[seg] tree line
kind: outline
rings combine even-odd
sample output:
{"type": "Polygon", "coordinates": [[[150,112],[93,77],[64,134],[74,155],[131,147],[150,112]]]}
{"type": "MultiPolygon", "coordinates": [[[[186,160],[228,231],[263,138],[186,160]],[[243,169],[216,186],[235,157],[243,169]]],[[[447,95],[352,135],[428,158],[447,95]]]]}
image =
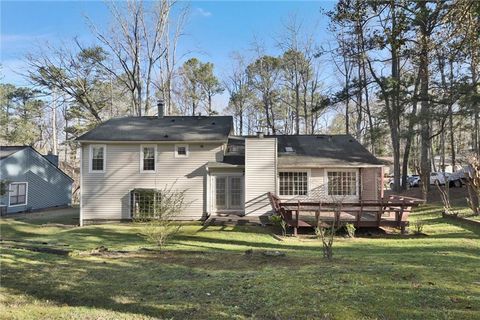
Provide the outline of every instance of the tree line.
{"type": "Polygon", "coordinates": [[[90,20],[86,21],[95,40],[88,46],[75,39],[63,46],[45,46],[38,52],[33,52],[26,57],[28,70],[24,77],[33,85],[26,88],[1,83],[1,139],[3,144],[30,144],[55,153],[64,152],[64,161],[76,162],[76,145],[73,140],[87,130],[112,117],[156,115],[156,100],[164,100],[167,115],[214,115],[220,113],[233,115],[236,134],[252,134],[258,131],[274,134],[346,133],[352,135],[377,156],[391,155],[393,159],[394,188],[398,190],[405,187],[408,172],[421,173],[423,181],[428,181],[431,170],[444,170],[449,163],[455,168],[466,152],[480,153],[479,65],[480,3],[472,0],[413,1],[402,0],[374,1],[339,0],[331,11],[319,12],[319,18],[329,20],[328,31],[333,41],[318,43],[318,32],[306,32],[300,20],[292,16],[275,40],[275,49],[266,50],[260,41],[254,41],[248,53],[232,52],[229,72],[219,77],[212,62],[199,60],[191,53],[179,53],[178,45],[183,39],[184,26],[188,23],[189,7],[175,1],[164,0],[154,3],[135,1],[107,3],[111,20],[108,27],[102,29],[90,20]],[[214,106],[215,96],[227,97],[225,106],[214,106]],[[335,80],[325,78],[326,73],[335,74],[335,80]]]}

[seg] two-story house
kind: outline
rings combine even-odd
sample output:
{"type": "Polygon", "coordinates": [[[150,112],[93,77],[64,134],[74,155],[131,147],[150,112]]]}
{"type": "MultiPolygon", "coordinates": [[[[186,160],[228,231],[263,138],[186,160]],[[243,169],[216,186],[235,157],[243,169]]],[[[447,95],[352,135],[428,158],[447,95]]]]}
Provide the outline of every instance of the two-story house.
{"type": "Polygon", "coordinates": [[[178,219],[199,220],[221,212],[237,213],[243,215],[264,215],[272,212],[267,193],[272,192],[284,199],[310,199],[321,200],[339,196],[350,201],[367,200],[378,200],[382,195],[382,164],[350,135],[281,135],[271,136],[260,133],[254,136],[233,136],[233,122],[230,116],[147,116],[116,118],[105,122],[77,139],[81,144],[81,223],[126,220],[132,219],[132,202],[131,191],[138,188],[162,189],[168,184],[179,190],[186,190],[186,207],[178,219]]]}

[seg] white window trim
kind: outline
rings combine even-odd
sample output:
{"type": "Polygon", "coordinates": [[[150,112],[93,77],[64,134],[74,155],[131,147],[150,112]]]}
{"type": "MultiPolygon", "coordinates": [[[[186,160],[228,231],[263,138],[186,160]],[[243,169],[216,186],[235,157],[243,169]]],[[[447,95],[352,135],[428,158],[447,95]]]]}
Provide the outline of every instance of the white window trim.
{"type": "Polygon", "coordinates": [[[89,146],[89,173],[104,173],[106,172],[107,154],[107,148],[106,144],[93,144],[89,146]],[[103,170],[92,170],[93,151],[93,147],[104,147],[103,170]]]}
{"type": "Polygon", "coordinates": [[[334,197],[359,197],[359,190],[360,192],[359,183],[359,169],[350,169],[340,168],[338,169],[326,169],[324,174],[325,188],[325,193],[327,196],[334,197]],[[354,195],[344,195],[346,196],[338,195],[332,195],[328,193],[328,182],[329,184],[328,177],[328,173],[330,172],[352,172],[356,173],[356,194],[354,195]]]}
{"type": "Polygon", "coordinates": [[[174,151],[174,157],[177,158],[188,158],[189,156],[189,145],[187,144],[175,144],[174,151]],[[178,148],[180,147],[185,147],[186,151],[186,155],[178,155],[178,148]]]}
{"type": "Polygon", "coordinates": [[[28,202],[28,182],[13,182],[9,184],[9,189],[8,187],[9,192],[8,197],[8,207],[14,207],[23,206],[27,206],[28,202]],[[11,191],[11,187],[12,185],[16,185],[18,184],[24,184],[26,185],[25,196],[25,202],[26,203],[22,204],[11,205],[10,202],[11,197],[10,194],[12,190],[11,191]]]}
{"type": "Polygon", "coordinates": [[[308,197],[310,196],[311,176],[311,169],[279,169],[277,173],[277,188],[279,197],[287,198],[290,197],[308,197]],[[280,194],[280,172],[306,172],[307,174],[307,194],[305,195],[284,195],[280,194]]]}
{"type": "Polygon", "coordinates": [[[155,144],[144,144],[140,145],[140,159],[139,163],[140,173],[156,173],[157,171],[157,157],[158,159],[157,150],[157,145],[155,144]],[[154,149],[154,170],[144,170],[143,167],[143,155],[144,157],[143,149],[146,147],[153,147],[154,149]]]}

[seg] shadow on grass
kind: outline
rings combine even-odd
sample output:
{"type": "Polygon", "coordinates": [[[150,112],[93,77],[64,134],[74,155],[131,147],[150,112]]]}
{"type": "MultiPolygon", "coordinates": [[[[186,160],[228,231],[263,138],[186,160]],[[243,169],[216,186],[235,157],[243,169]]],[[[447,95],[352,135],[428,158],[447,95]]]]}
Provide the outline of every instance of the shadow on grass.
{"type": "MultiPolygon", "coordinates": [[[[340,317],[337,310],[348,310],[350,319],[366,318],[440,318],[447,309],[451,318],[464,318],[465,312],[480,312],[479,298],[475,294],[475,271],[480,261],[478,246],[465,244],[455,238],[476,239],[479,234],[477,229],[456,221],[444,220],[430,213],[421,218],[429,225],[452,224],[467,231],[434,234],[424,238],[408,238],[366,239],[336,241],[334,245],[334,262],[327,262],[321,258],[321,243],[316,241],[291,243],[274,241],[267,236],[271,229],[256,227],[216,227],[181,233],[173,237],[167,253],[145,258],[100,258],[63,257],[10,249],[2,250],[2,265],[1,282],[7,298],[14,305],[15,295],[28,295],[32,300],[51,301],[56,304],[101,309],[133,315],[185,319],[212,318],[318,318],[321,312],[313,310],[312,305],[340,317]],[[287,253],[286,257],[271,258],[256,254],[248,256],[242,253],[249,248],[257,250],[279,250],[287,253]],[[202,250],[188,253],[180,249],[188,246],[202,250]],[[429,316],[425,317],[425,309],[419,308],[419,302],[429,307],[429,316]],[[213,233],[227,233],[227,238],[214,238],[213,233]],[[292,296],[299,296],[294,307],[290,307],[292,296]],[[454,295],[456,303],[448,299],[454,295]],[[360,300],[361,305],[351,303],[360,300]]],[[[121,246],[145,243],[136,226],[102,226],[68,229],[56,229],[47,235],[37,226],[24,231],[28,225],[24,221],[9,224],[2,224],[2,234],[28,238],[36,237],[69,243],[76,248],[91,248],[98,245],[121,246]]]]}
{"type": "MultiPolygon", "coordinates": [[[[283,258],[248,257],[235,252],[225,253],[193,253],[172,252],[150,259],[81,259],[73,257],[59,257],[43,254],[29,253],[19,250],[6,250],[3,254],[2,287],[12,293],[19,295],[25,294],[37,300],[48,301],[63,305],[102,309],[136,315],[184,319],[245,317],[278,318],[275,314],[285,318],[299,317],[312,318],[320,314],[307,306],[320,305],[348,306],[353,318],[362,318],[364,306],[370,307],[368,314],[375,316],[382,312],[392,316],[396,311],[382,309],[382,304],[388,301],[390,307],[398,305],[405,318],[420,318],[424,315],[416,314],[415,301],[420,297],[430,297],[429,307],[443,309],[464,308],[459,304],[446,304],[444,295],[465,295],[465,289],[441,288],[426,286],[412,290],[411,283],[426,282],[418,272],[420,265],[413,265],[409,259],[403,262],[394,258],[395,266],[389,259],[392,253],[385,254],[385,248],[352,249],[340,251],[342,255],[351,254],[353,260],[337,259],[332,262],[325,262],[319,255],[311,255],[309,259],[289,255],[283,258]],[[284,308],[293,293],[302,295],[294,308],[284,308]],[[377,264],[368,263],[368,254],[383,255],[383,260],[377,264]],[[362,299],[362,308],[351,304],[352,299],[362,299]],[[378,283],[380,276],[383,282],[382,286],[371,285],[378,283]]],[[[456,263],[465,263],[460,259],[455,258],[456,263]]],[[[459,250],[456,246],[447,250],[459,250]]]]}

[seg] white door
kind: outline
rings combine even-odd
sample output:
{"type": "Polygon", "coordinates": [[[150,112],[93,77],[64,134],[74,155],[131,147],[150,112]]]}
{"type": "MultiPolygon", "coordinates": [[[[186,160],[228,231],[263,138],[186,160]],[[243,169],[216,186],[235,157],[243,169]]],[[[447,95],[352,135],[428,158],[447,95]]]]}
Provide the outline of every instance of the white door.
{"type": "Polygon", "coordinates": [[[226,210],[239,210],[243,209],[243,185],[244,183],[243,176],[215,176],[215,206],[217,211],[226,210]]]}

